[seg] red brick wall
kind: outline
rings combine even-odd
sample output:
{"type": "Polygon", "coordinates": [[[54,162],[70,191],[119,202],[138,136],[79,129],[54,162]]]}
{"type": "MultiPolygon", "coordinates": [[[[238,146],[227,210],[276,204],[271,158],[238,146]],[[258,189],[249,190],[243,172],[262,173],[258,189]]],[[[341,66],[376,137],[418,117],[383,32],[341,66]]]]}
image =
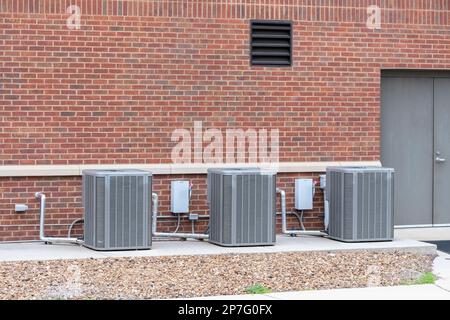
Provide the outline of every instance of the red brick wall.
{"type": "MultiPolygon", "coordinates": [[[[59,164],[168,163],[173,145],[169,138],[174,128],[193,128],[193,121],[202,121],[204,128],[278,128],[280,132],[280,161],[359,161],[379,159],[379,135],[380,69],[450,69],[449,4],[444,0],[308,0],[159,1],[65,0],[0,0],[0,165],[59,164]],[[249,19],[288,19],[293,21],[293,67],[253,67],[249,65],[249,19]],[[382,8],[382,30],[366,29],[366,7],[376,3],[382,8]],[[80,5],[82,14],[80,30],[69,30],[66,25],[68,4],[80,5]]],[[[32,204],[32,191],[49,189],[49,201],[52,223],[64,234],[68,220],[81,214],[79,178],[43,178],[1,178],[0,240],[35,237],[37,209],[32,204]],[[21,216],[13,214],[12,205],[18,201],[32,206],[29,214],[21,216]]],[[[166,201],[169,177],[161,177],[162,201],[166,201]]],[[[195,199],[194,210],[205,210],[203,200],[195,199]]]]}
{"type": "MultiPolygon", "coordinates": [[[[46,193],[46,234],[54,236],[67,236],[68,225],[75,220],[84,216],[81,201],[81,177],[49,177],[35,178],[17,177],[0,179],[0,241],[27,240],[36,239],[39,234],[39,201],[34,198],[34,193],[39,191],[46,193]],[[29,210],[26,214],[13,212],[15,203],[25,203],[29,205],[29,210]]],[[[170,180],[189,180],[193,185],[191,204],[191,212],[203,215],[208,215],[208,208],[206,200],[206,180],[204,175],[189,175],[163,176],[154,176],[153,185],[153,191],[159,194],[159,214],[172,218],[159,219],[158,231],[170,231],[174,229],[176,222],[176,217],[170,213],[170,180]]],[[[309,229],[323,229],[323,194],[319,188],[316,193],[313,211],[304,213],[305,226],[309,229]]],[[[317,178],[316,174],[303,175],[295,174],[279,174],[276,185],[286,191],[286,203],[287,211],[293,211],[294,205],[294,179],[300,177],[317,178]]],[[[197,225],[196,232],[206,230],[208,219],[202,219],[197,225]]],[[[184,214],[181,231],[191,231],[191,225],[184,214]]],[[[299,224],[295,217],[289,216],[288,221],[289,228],[299,228],[299,224]]],[[[80,234],[81,225],[74,228],[74,234],[80,234]]],[[[278,231],[282,230],[279,216],[278,221],[278,231]]],[[[278,200],[277,211],[281,211],[280,204],[278,200]]]]}

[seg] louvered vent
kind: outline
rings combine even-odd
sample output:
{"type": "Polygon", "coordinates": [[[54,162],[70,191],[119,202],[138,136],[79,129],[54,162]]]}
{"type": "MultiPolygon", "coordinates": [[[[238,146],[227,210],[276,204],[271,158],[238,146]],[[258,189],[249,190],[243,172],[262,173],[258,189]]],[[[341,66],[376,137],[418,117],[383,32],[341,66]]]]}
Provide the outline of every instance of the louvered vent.
{"type": "Polygon", "coordinates": [[[283,21],[251,21],[251,65],[274,66],[291,66],[292,62],[292,26],[291,22],[283,21]]]}

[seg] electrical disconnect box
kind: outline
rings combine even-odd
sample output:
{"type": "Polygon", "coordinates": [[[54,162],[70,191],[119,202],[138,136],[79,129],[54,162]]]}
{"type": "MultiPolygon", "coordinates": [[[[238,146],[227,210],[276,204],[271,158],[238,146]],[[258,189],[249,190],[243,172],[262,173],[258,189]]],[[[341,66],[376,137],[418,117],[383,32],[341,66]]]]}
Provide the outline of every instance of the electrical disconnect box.
{"type": "Polygon", "coordinates": [[[190,193],[190,181],[171,181],[171,213],[178,214],[189,213],[190,193]]]}
{"type": "Polygon", "coordinates": [[[313,179],[295,179],[295,210],[309,210],[313,209],[314,184],[313,179]]]}

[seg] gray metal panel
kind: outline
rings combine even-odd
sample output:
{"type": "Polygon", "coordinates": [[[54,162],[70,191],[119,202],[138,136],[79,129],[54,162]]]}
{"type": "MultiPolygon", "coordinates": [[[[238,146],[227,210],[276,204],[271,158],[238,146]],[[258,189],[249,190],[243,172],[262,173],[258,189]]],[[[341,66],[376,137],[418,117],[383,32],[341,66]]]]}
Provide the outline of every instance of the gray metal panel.
{"type": "Polygon", "coordinates": [[[350,168],[327,168],[327,186],[329,186],[329,208],[330,212],[328,233],[331,238],[343,241],[351,242],[366,241],[382,241],[393,240],[393,217],[394,213],[393,192],[393,182],[394,171],[389,168],[382,168],[378,170],[372,170],[369,168],[366,172],[358,168],[354,169],[350,168]]]}
{"type": "Polygon", "coordinates": [[[83,201],[85,212],[85,246],[98,250],[116,250],[147,249],[151,248],[151,203],[152,181],[151,173],[143,171],[129,170],[115,174],[109,174],[113,171],[104,170],[98,171],[87,170],[83,172],[83,201]]]}
{"type": "Polygon", "coordinates": [[[209,204],[210,200],[210,186],[212,185],[210,181],[210,179],[211,173],[218,172],[222,172],[224,171],[229,172],[254,171],[258,171],[262,169],[256,167],[242,168],[234,168],[224,167],[222,168],[208,168],[207,171],[207,201],[209,204]]]}
{"type": "Polygon", "coordinates": [[[450,135],[450,78],[434,78],[434,124],[435,146],[435,157],[446,159],[446,162],[435,162],[434,169],[434,207],[433,224],[450,224],[450,135]]]}
{"type": "Polygon", "coordinates": [[[223,246],[242,246],[271,245],[275,244],[276,192],[276,173],[262,170],[249,169],[235,170],[221,170],[208,170],[208,178],[210,198],[210,232],[209,241],[223,246]]]}
{"type": "Polygon", "coordinates": [[[423,78],[383,78],[381,85],[381,159],[383,166],[393,167],[396,171],[395,198],[395,225],[401,225],[432,224],[433,192],[432,180],[433,170],[433,79],[423,78]]]}
{"type": "Polygon", "coordinates": [[[361,172],[365,173],[370,172],[394,172],[393,168],[378,167],[372,166],[348,166],[342,167],[337,166],[333,167],[328,167],[326,168],[335,172],[353,173],[357,172],[361,172]]]}
{"type": "Polygon", "coordinates": [[[425,78],[450,78],[450,70],[422,70],[418,69],[414,70],[397,70],[399,69],[386,70],[386,69],[381,72],[383,78],[392,77],[397,78],[401,77],[402,78],[425,78]]]}

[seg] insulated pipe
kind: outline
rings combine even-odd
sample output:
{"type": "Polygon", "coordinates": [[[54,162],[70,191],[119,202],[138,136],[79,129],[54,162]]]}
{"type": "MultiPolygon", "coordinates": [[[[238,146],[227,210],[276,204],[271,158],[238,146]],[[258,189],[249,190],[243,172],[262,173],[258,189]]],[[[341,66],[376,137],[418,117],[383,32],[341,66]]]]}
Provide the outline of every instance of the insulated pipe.
{"type": "Polygon", "coordinates": [[[157,232],[157,228],[158,208],[158,196],[156,193],[152,193],[152,200],[153,204],[152,209],[152,235],[156,237],[169,237],[182,238],[203,239],[208,239],[209,235],[205,234],[187,233],[175,233],[157,232]]]}
{"type": "Polygon", "coordinates": [[[286,204],[286,200],[285,191],[277,187],[276,191],[280,194],[281,198],[282,221],[282,232],[283,234],[296,235],[307,235],[322,236],[326,236],[327,234],[323,232],[319,231],[315,231],[293,230],[288,230],[287,227],[287,221],[286,204]]]}
{"type": "Polygon", "coordinates": [[[324,197],[324,222],[325,230],[328,230],[329,222],[329,203],[327,199],[327,193],[325,188],[323,189],[324,197]]]}
{"type": "Polygon", "coordinates": [[[320,175],[320,187],[323,191],[323,195],[324,201],[323,200],[324,212],[324,222],[325,230],[328,230],[329,222],[329,203],[327,199],[328,198],[327,195],[326,178],[326,174],[322,175],[320,175]]]}
{"type": "Polygon", "coordinates": [[[158,209],[158,197],[157,193],[152,193],[152,234],[155,234],[157,231],[157,227],[158,209]]]}
{"type": "Polygon", "coordinates": [[[46,237],[44,233],[45,221],[45,208],[46,198],[45,194],[44,194],[40,192],[35,192],[35,197],[40,200],[40,218],[39,235],[40,241],[43,241],[47,243],[57,242],[78,243],[82,243],[84,242],[76,238],[72,238],[52,237],[46,237]]]}
{"type": "Polygon", "coordinates": [[[276,191],[280,194],[281,200],[282,221],[282,233],[287,234],[287,228],[286,209],[286,200],[285,191],[279,188],[277,188],[276,191]]]}

